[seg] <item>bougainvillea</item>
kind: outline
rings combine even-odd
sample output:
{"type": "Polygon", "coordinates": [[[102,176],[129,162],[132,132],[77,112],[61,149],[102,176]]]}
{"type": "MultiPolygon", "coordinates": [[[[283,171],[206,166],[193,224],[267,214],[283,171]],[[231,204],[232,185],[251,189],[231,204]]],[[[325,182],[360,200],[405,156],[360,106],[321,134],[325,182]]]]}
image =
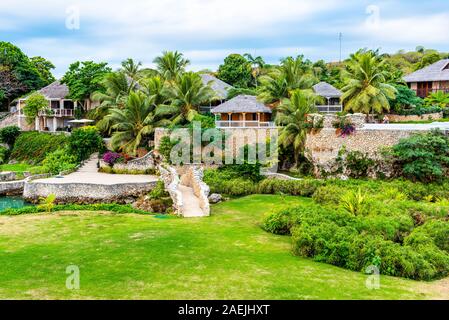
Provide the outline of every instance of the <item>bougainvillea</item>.
{"type": "Polygon", "coordinates": [[[110,152],[110,151],[103,155],[103,161],[108,164],[108,165],[112,167],[115,163],[119,162],[119,161],[124,158],[119,154],[114,152],[110,152]]]}

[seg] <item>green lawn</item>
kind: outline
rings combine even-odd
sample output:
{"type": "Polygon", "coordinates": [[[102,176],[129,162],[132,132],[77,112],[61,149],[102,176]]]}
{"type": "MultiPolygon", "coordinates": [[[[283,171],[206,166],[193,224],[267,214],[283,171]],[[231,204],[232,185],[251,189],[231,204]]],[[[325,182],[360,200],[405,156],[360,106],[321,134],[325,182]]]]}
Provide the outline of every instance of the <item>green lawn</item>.
{"type": "Polygon", "coordinates": [[[39,172],[42,171],[42,167],[38,166],[31,165],[24,163],[20,163],[16,164],[6,164],[0,165],[0,171],[10,171],[22,173],[27,171],[33,173],[39,172]]]}
{"type": "Polygon", "coordinates": [[[283,205],[306,203],[311,200],[303,198],[257,195],[230,201],[212,207],[212,217],[196,219],[162,218],[142,215],[117,215],[94,212],[61,212],[49,215],[0,216],[0,298],[61,299],[65,298],[98,299],[198,299],[396,299],[427,298],[439,295],[440,283],[425,283],[381,276],[381,289],[369,291],[365,286],[366,276],[361,273],[353,272],[293,256],[290,251],[290,238],[266,233],[258,225],[264,214],[283,205]],[[65,270],[68,265],[77,265],[80,269],[80,290],[69,290],[65,288],[66,275],[65,270]]]}

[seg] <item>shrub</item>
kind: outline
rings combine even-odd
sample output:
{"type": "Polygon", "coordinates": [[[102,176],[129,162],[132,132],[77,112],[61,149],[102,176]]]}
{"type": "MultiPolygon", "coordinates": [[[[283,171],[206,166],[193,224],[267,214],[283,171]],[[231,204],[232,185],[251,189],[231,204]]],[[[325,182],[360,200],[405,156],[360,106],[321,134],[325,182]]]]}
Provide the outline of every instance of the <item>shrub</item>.
{"type": "Polygon", "coordinates": [[[345,161],[345,165],[347,169],[349,176],[353,178],[357,178],[368,177],[368,172],[377,164],[374,160],[368,157],[368,155],[358,151],[352,151],[347,153],[345,161]]]}
{"type": "Polygon", "coordinates": [[[398,164],[402,167],[402,172],[405,177],[415,181],[429,182],[441,180],[445,176],[449,163],[449,140],[440,131],[434,131],[430,133],[418,134],[402,140],[396,145],[393,148],[394,155],[398,164]]]}
{"type": "Polygon", "coordinates": [[[0,130],[0,140],[2,143],[6,143],[11,148],[13,147],[16,140],[20,134],[21,132],[19,127],[14,125],[15,126],[8,126],[1,129],[0,130]]]}
{"type": "Polygon", "coordinates": [[[0,146],[0,164],[4,164],[7,160],[9,155],[9,149],[2,146],[0,146]]]}
{"type": "Polygon", "coordinates": [[[68,141],[68,149],[70,153],[74,155],[79,162],[83,161],[89,158],[93,153],[98,152],[102,149],[104,144],[102,138],[99,133],[97,128],[93,126],[89,126],[73,130],[68,141]]]}
{"type": "Polygon", "coordinates": [[[49,101],[42,94],[35,92],[28,97],[24,108],[24,113],[26,117],[26,120],[28,124],[32,124],[38,114],[39,111],[49,107],[49,101]]]}
{"type": "Polygon", "coordinates": [[[360,188],[356,191],[349,191],[342,196],[340,200],[340,206],[345,210],[354,215],[366,214],[367,212],[367,205],[366,207],[367,201],[367,196],[366,194],[362,192],[361,188],[360,188]]]}
{"type": "MultiPolygon", "coordinates": [[[[116,213],[121,214],[127,214],[131,213],[140,214],[149,214],[147,211],[136,209],[129,205],[124,205],[112,203],[113,204],[97,204],[81,205],[77,204],[57,205],[53,206],[53,212],[62,211],[107,211],[116,213]]],[[[0,212],[0,215],[10,215],[33,214],[38,213],[45,212],[45,208],[37,206],[28,206],[23,208],[15,209],[7,209],[0,212]]]]}
{"type": "Polygon", "coordinates": [[[277,194],[282,193],[290,195],[296,195],[300,196],[309,197],[313,195],[317,188],[324,184],[324,182],[319,180],[308,179],[300,180],[285,180],[269,179],[265,179],[258,184],[257,188],[257,192],[263,194],[277,194]]]}
{"type": "Polygon", "coordinates": [[[328,185],[326,186],[322,186],[320,187],[313,193],[312,198],[315,202],[320,204],[327,205],[327,204],[337,206],[340,204],[341,197],[345,193],[345,189],[337,186],[328,185]]]}
{"type": "Polygon", "coordinates": [[[39,203],[38,208],[39,210],[43,210],[48,213],[52,212],[53,208],[54,209],[56,197],[54,194],[51,194],[44,198],[43,197],[39,198],[40,205],[39,203]]]}
{"type": "Polygon", "coordinates": [[[45,158],[47,154],[62,148],[68,144],[68,137],[63,134],[55,134],[35,132],[23,132],[17,139],[14,145],[10,158],[22,162],[27,162],[35,164],[40,164],[45,158]]]}
{"type": "Polygon", "coordinates": [[[150,191],[149,195],[150,199],[160,199],[165,198],[170,196],[168,192],[166,191],[165,187],[164,182],[160,181],[158,181],[155,188],[154,189],[150,191]]]}
{"type": "Polygon", "coordinates": [[[169,162],[170,158],[170,154],[172,149],[176,144],[175,142],[172,142],[169,136],[163,136],[161,140],[158,149],[159,153],[164,157],[165,161],[169,162]]]}
{"type": "Polygon", "coordinates": [[[45,169],[45,171],[55,175],[61,173],[61,172],[75,169],[77,165],[77,160],[74,155],[69,154],[66,149],[59,149],[55,151],[47,154],[46,158],[43,160],[42,164],[45,169]]]}

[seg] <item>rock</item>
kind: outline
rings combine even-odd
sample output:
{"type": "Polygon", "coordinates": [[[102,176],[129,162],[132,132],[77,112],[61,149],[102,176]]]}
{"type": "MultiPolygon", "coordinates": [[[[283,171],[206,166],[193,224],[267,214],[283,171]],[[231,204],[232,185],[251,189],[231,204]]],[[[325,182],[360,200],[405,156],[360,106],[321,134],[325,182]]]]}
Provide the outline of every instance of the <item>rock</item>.
{"type": "Polygon", "coordinates": [[[17,164],[18,162],[19,161],[12,159],[14,160],[11,160],[7,163],[10,164],[17,164]]]}
{"type": "Polygon", "coordinates": [[[208,197],[209,201],[209,202],[213,204],[218,203],[222,201],[222,196],[219,194],[213,193],[215,194],[212,194],[208,197]]]}

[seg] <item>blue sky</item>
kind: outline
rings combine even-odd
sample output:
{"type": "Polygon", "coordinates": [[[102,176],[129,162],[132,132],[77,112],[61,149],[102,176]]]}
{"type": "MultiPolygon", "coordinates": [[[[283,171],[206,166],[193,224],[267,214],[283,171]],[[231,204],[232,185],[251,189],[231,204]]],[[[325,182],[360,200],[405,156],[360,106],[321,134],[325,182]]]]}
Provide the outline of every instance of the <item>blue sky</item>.
{"type": "Polygon", "coordinates": [[[209,69],[215,70],[229,53],[249,53],[263,56],[267,62],[277,62],[283,56],[302,54],[313,60],[335,61],[339,59],[339,32],[343,33],[343,58],[359,48],[380,48],[385,52],[395,52],[400,49],[410,50],[419,45],[449,52],[449,0],[388,0],[384,1],[344,0],[121,0],[1,0],[0,5],[0,40],[10,41],[19,46],[30,56],[40,55],[49,59],[56,65],[55,75],[59,77],[64,73],[70,63],[79,60],[108,61],[115,69],[127,56],[141,61],[150,68],[154,57],[164,50],[177,50],[183,52],[192,62],[190,68],[194,70],[209,69]]]}

